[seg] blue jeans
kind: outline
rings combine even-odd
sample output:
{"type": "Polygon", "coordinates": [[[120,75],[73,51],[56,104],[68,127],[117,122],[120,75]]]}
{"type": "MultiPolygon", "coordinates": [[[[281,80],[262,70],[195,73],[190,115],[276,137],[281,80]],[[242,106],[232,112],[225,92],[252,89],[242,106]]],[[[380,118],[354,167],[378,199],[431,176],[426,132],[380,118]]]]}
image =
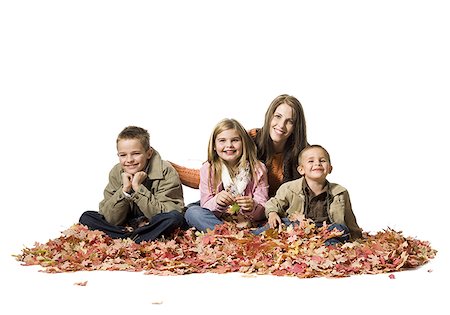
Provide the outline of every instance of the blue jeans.
{"type": "MultiPolygon", "coordinates": [[[[343,224],[333,223],[334,224],[330,224],[327,228],[327,230],[332,231],[330,230],[336,229],[344,233],[340,236],[328,239],[324,242],[324,245],[328,246],[329,245],[334,245],[338,243],[344,243],[349,240],[349,236],[350,232],[347,226],[343,224]]],[[[321,224],[316,224],[317,227],[321,227],[323,225],[321,224]]]]}
{"type": "Polygon", "coordinates": [[[80,216],[79,223],[87,226],[91,230],[100,230],[112,238],[130,238],[137,243],[145,241],[151,241],[156,239],[163,235],[168,236],[178,228],[182,227],[186,224],[183,215],[178,211],[174,210],[166,213],[160,213],[152,217],[146,225],[136,228],[131,232],[124,226],[114,225],[106,221],[103,215],[96,211],[86,211],[80,216]]]}
{"type": "MultiPolygon", "coordinates": [[[[324,242],[324,245],[328,246],[329,245],[333,245],[339,243],[343,243],[349,240],[349,230],[347,226],[343,224],[340,224],[335,223],[328,225],[327,230],[331,231],[332,230],[336,228],[338,231],[342,231],[343,233],[341,236],[332,238],[329,239],[324,242]]],[[[269,229],[269,224],[267,224],[251,232],[254,234],[257,235],[269,229]]],[[[290,221],[289,219],[285,218],[281,218],[282,223],[286,225],[287,226],[289,225],[298,223],[298,221],[290,221]]],[[[316,223],[316,225],[318,228],[322,226],[322,224],[316,223]]]]}
{"type": "Polygon", "coordinates": [[[194,227],[198,230],[203,232],[207,232],[207,229],[214,230],[215,226],[223,224],[223,221],[216,217],[212,211],[195,204],[190,204],[188,208],[185,213],[185,219],[187,223],[190,227],[194,227]]]}

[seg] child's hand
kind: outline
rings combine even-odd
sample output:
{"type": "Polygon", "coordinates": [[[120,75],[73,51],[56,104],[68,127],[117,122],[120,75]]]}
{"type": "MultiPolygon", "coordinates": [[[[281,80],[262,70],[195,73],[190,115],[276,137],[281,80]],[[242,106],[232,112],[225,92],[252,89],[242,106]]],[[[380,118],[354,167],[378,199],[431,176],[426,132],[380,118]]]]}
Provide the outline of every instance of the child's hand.
{"type": "Polygon", "coordinates": [[[240,207],[243,211],[249,211],[253,210],[254,202],[252,197],[248,196],[240,196],[236,197],[236,202],[240,207]]]}
{"type": "Polygon", "coordinates": [[[221,206],[224,207],[228,206],[235,202],[235,200],[231,193],[230,193],[225,190],[221,190],[216,196],[216,203],[221,206]]]}
{"type": "Polygon", "coordinates": [[[147,173],[143,172],[145,171],[139,171],[141,172],[137,172],[133,177],[132,182],[132,187],[134,191],[137,191],[139,188],[140,184],[141,184],[144,182],[147,177],[147,173]]]}
{"type": "Polygon", "coordinates": [[[274,229],[275,228],[278,226],[278,232],[281,232],[282,227],[282,223],[280,218],[278,214],[279,213],[274,212],[270,212],[269,214],[268,221],[269,227],[274,229]]]}
{"type": "Polygon", "coordinates": [[[133,175],[130,174],[125,172],[122,172],[121,177],[122,175],[123,192],[129,193],[131,191],[132,187],[132,183],[133,175]]]}

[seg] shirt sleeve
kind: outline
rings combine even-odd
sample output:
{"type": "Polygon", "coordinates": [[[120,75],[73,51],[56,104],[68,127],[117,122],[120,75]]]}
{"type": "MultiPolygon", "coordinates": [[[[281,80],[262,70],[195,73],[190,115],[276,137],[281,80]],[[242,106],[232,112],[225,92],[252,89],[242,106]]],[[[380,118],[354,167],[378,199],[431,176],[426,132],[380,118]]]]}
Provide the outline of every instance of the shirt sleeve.
{"type": "Polygon", "coordinates": [[[120,168],[117,164],[116,166],[112,168],[109,174],[109,179],[108,183],[103,192],[104,197],[99,206],[99,213],[105,217],[106,221],[111,224],[118,225],[125,223],[126,219],[131,207],[129,199],[127,199],[123,193],[123,189],[121,177],[120,172],[120,168]]]}
{"type": "Polygon", "coordinates": [[[252,189],[251,193],[253,197],[253,203],[254,205],[252,211],[240,211],[240,213],[252,221],[260,221],[265,219],[265,205],[268,199],[268,193],[269,187],[268,183],[267,170],[266,166],[262,163],[260,163],[256,172],[256,177],[253,182],[255,184],[250,188],[252,189]]]}
{"type": "Polygon", "coordinates": [[[217,193],[221,187],[217,187],[215,192],[209,183],[213,183],[213,177],[211,180],[209,177],[210,168],[210,164],[207,162],[202,165],[200,172],[200,203],[201,207],[208,209],[212,211],[223,212],[227,211],[227,207],[221,206],[217,204],[217,193]]]}

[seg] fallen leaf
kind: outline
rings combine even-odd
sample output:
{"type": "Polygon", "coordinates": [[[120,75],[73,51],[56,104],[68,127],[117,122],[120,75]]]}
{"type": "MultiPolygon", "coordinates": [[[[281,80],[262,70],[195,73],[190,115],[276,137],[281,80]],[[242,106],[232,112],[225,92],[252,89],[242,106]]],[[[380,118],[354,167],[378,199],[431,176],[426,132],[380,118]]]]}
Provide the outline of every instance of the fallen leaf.
{"type": "Polygon", "coordinates": [[[74,285],[82,286],[86,286],[88,281],[85,281],[81,282],[75,282],[74,285]]]}

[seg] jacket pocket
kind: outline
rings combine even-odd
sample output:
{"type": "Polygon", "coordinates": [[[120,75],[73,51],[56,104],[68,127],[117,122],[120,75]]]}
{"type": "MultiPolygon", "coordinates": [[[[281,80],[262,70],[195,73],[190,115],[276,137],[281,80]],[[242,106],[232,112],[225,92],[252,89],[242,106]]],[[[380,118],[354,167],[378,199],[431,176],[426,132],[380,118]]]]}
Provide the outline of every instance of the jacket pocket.
{"type": "Polygon", "coordinates": [[[341,195],[337,195],[339,196],[335,196],[335,197],[330,205],[329,214],[332,223],[346,224],[345,223],[345,201],[343,196],[341,195]]]}

